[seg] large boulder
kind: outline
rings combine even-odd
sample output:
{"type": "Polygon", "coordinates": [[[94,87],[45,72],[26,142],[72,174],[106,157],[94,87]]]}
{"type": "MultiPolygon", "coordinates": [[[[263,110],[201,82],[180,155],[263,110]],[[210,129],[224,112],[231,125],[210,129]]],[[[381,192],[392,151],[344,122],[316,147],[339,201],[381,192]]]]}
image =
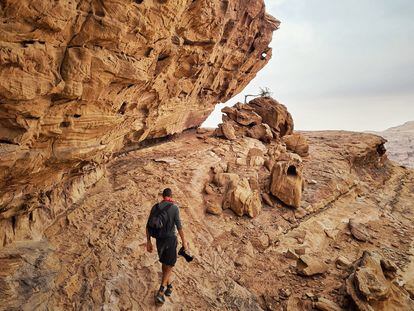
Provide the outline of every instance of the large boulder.
{"type": "Polygon", "coordinates": [[[257,216],[261,212],[262,206],[260,195],[260,192],[251,188],[248,178],[242,178],[237,183],[233,183],[231,187],[229,188],[226,200],[224,203],[223,209],[229,207],[236,215],[240,216],[247,215],[252,218],[257,216]]]}
{"type": "Polygon", "coordinates": [[[352,273],[348,278],[346,282],[347,291],[357,307],[361,311],[387,311],[410,310],[414,310],[414,301],[410,299],[408,292],[400,286],[394,280],[396,272],[396,267],[392,264],[382,258],[378,254],[365,251],[360,259],[354,264],[352,273]]]}
{"type": "Polygon", "coordinates": [[[298,133],[292,133],[294,134],[284,136],[281,140],[285,143],[288,150],[301,156],[302,157],[307,157],[309,154],[309,144],[307,140],[302,134],[298,133]]]}
{"type": "Polygon", "coordinates": [[[247,134],[248,136],[262,141],[266,143],[269,143],[274,137],[272,132],[270,126],[264,123],[262,123],[254,126],[247,130],[247,134]]]}
{"type": "Polygon", "coordinates": [[[226,122],[219,125],[216,131],[216,136],[223,136],[227,139],[230,140],[234,140],[238,137],[236,137],[235,129],[231,123],[227,122],[226,122]]]}
{"type": "Polygon", "coordinates": [[[270,190],[271,193],[287,205],[292,207],[299,208],[301,203],[303,184],[303,167],[302,162],[299,156],[289,153],[287,153],[280,157],[276,163],[275,162],[272,168],[270,190]]]}
{"type": "Polygon", "coordinates": [[[249,102],[249,106],[251,106],[256,113],[262,117],[263,123],[267,124],[278,134],[282,137],[286,135],[292,134],[294,127],[293,119],[291,115],[288,111],[286,107],[270,97],[259,97],[249,102]]]}

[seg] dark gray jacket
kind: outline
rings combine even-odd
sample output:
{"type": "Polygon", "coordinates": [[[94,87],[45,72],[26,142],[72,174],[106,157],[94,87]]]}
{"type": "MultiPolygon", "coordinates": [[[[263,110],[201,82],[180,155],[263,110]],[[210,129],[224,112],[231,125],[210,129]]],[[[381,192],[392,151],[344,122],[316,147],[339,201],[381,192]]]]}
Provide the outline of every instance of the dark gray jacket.
{"type": "Polygon", "coordinates": [[[182,225],[179,212],[179,208],[174,204],[168,201],[162,201],[152,207],[147,223],[147,228],[148,226],[148,222],[157,209],[161,210],[163,209],[168,205],[173,204],[169,207],[168,207],[166,211],[167,211],[168,219],[166,231],[167,233],[167,237],[175,236],[176,235],[176,231],[175,227],[178,230],[182,228],[182,225]]]}

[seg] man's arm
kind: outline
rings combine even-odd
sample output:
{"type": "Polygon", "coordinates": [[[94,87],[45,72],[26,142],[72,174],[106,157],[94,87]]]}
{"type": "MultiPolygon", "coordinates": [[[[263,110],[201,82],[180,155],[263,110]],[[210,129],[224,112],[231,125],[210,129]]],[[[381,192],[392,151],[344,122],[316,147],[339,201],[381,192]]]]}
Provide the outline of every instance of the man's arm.
{"type": "Polygon", "coordinates": [[[177,230],[180,236],[182,243],[183,246],[186,251],[188,248],[188,244],[186,240],[184,232],[182,228],[182,225],[180,217],[179,208],[177,207],[174,221],[177,228],[177,230]]]}
{"type": "Polygon", "coordinates": [[[183,246],[185,250],[188,250],[188,244],[185,237],[184,232],[182,228],[178,229],[178,232],[180,236],[182,243],[183,246]]]}
{"type": "Polygon", "coordinates": [[[147,251],[151,253],[153,250],[153,246],[151,241],[151,237],[148,230],[148,226],[146,229],[146,233],[147,243],[146,242],[147,251]]]}
{"type": "Polygon", "coordinates": [[[148,223],[150,218],[154,211],[154,206],[151,210],[146,226],[146,237],[147,241],[146,245],[147,251],[151,253],[153,250],[153,246],[151,241],[151,237],[148,230],[148,223]]]}

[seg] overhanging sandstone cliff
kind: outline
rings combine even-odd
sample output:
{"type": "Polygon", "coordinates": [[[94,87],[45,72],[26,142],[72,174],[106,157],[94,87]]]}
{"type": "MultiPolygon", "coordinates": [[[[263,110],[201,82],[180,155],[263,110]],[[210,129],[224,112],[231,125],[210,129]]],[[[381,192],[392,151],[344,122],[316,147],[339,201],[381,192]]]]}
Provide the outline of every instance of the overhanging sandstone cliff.
{"type": "Polygon", "coordinates": [[[199,126],[219,102],[224,102],[242,90],[271,57],[270,41],[279,24],[277,20],[266,14],[263,0],[235,0],[221,1],[199,0],[88,1],[8,0],[1,2],[0,11],[0,153],[0,221],[22,213],[28,214],[38,207],[47,205],[53,195],[64,196],[54,186],[66,181],[69,188],[75,181],[69,179],[90,171],[128,144],[181,132],[185,129],[199,126]]]}

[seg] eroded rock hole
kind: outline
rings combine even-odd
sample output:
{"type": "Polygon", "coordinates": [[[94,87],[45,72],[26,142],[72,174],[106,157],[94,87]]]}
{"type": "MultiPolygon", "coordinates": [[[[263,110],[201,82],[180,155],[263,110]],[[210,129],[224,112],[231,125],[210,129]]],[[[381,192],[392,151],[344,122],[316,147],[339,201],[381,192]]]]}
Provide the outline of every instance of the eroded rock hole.
{"type": "Polygon", "coordinates": [[[18,145],[18,144],[10,140],[2,139],[0,139],[0,144],[7,144],[14,145],[18,145]]]}
{"type": "Polygon", "coordinates": [[[161,54],[159,55],[157,60],[160,61],[162,61],[168,58],[170,56],[167,54],[161,54]]]}
{"type": "Polygon", "coordinates": [[[37,42],[34,40],[24,40],[22,41],[21,42],[22,46],[25,47],[26,47],[35,43],[37,42]]]}
{"type": "Polygon", "coordinates": [[[127,102],[123,102],[121,106],[118,111],[118,114],[124,115],[127,108],[127,102]]]}
{"type": "Polygon", "coordinates": [[[145,52],[145,54],[144,52],[145,57],[149,57],[151,53],[153,50],[153,48],[148,48],[145,52]]]}
{"type": "Polygon", "coordinates": [[[12,216],[11,218],[11,222],[13,233],[15,234],[17,220],[16,216],[12,216]]]}
{"type": "Polygon", "coordinates": [[[377,149],[376,149],[379,156],[383,156],[386,152],[387,151],[384,144],[381,144],[377,146],[377,149]]]}
{"type": "Polygon", "coordinates": [[[260,56],[261,60],[265,60],[267,56],[267,53],[266,52],[262,52],[261,54],[261,58],[260,56]]]}
{"type": "Polygon", "coordinates": [[[62,128],[66,128],[70,126],[70,122],[66,121],[62,121],[64,122],[61,122],[60,127],[62,128]]]}
{"type": "Polygon", "coordinates": [[[295,176],[297,175],[297,171],[295,166],[294,165],[290,165],[288,168],[287,173],[288,176],[295,176]]]}
{"type": "Polygon", "coordinates": [[[170,61],[169,62],[169,57],[171,57],[167,54],[161,53],[158,57],[158,61],[156,65],[155,71],[155,75],[157,75],[162,72],[164,68],[168,66],[170,61]]]}
{"type": "Polygon", "coordinates": [[[144,3],[143,2],[143,0],[135,0],[135,3],[140,4],[144,3]]]}
{"type": "Polygon", "coordinates": [[[74,114],[73,117],[75,118],[79,118],[82,116],[79,114],[74,114]]]}

